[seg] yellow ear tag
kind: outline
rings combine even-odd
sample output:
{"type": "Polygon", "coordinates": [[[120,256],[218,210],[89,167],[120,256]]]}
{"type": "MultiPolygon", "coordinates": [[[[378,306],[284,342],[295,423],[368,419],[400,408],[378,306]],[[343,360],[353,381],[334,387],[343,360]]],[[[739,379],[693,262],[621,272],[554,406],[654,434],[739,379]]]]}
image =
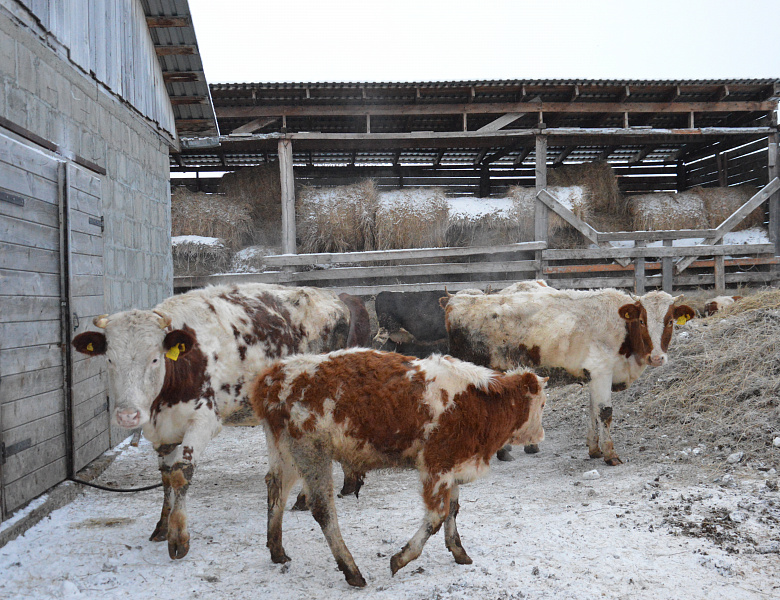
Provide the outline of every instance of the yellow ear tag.
{"type": "Polygon", "coordinates": [[[174,361],[178,359],[180,352],[178,344],[177,346],[174,346],[169,349],[165,356],[170,359],[174,361]]]}
{"type": "Polygon", "coordinates": [[[679,325],[684,325],[690,319],[685,315],[681,315],[676,321],[676,325],[681,326],[679,325]]]}
{"type": "Polygon", "coordinates": [[[89,343],[86,348],[89,352],[93,352],[94,351],[94,347],[93,347],[92,343],[89,343]]]}

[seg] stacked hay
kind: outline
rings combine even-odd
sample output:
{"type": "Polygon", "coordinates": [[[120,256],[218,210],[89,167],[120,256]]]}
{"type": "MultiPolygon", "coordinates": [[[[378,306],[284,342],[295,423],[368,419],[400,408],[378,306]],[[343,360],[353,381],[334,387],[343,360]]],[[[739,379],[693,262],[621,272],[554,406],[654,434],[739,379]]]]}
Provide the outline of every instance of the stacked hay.
{"type": "Polygon", "coordinates": [[[528,240],[527,236],[523,237],[521,226],[527,230],[527,223],[521,223],[518,219],[512,199],[508,198],[486,198],[460,197],[446,199],[449,206],[449,222],[446,242],[447,246],[481,246],[500,245],[528,240]]]}
{"type": "Polygon", "coordinates": [[[297,197],[297,235],[300,243],[299,252],[304,253],[363,251],[376,249],[373,232],[374,228],[374,220],[377,208],[377,190],[373,181],[369,180],[357,184],[328,188],[301,187],[297,197]]]}
{"type": "Polygon", "coordinates": [[[280,172],[277,164],[270,164],[256,167],[240,169],[232,173],[228,173],[223,176],[221,182],[221,191],[237,203],[246,206],[249,211],[253,222],[252,243],[272,247],[281,245],[281,193],[280,172]]]}
{"type": "Polygon", "coordinates": [[[627,209],[621,198],[616,177],[612,168],[605,160],[587,163],[562,165],[548,171],[548,185],[561,187],[578,186],[584,188],[586,197],[584,201],[591,213],[625,214],[627,209]]]}
{"type": "Polygon", "coordinates": [[[629,202],[629,208],[632,219],[634,231],[644,231],[690,229],[708,229],[709,223],[703,199],[698,193],[689,191],[678,193],[656,193],[637,195],[631,198],[629,202]]]}
{"type": "Polygon", "coordinates": [[[226,271],[231,263],[232,252],[221,239],[217,238],[192,235],[184,235],[172,237],[172,250],[174,273],[178,276],[186,275],[197,276],[226,271]]]}
{"type": "Polygon", "coordinates": [[[193,235],[220,239],[228,249],[235,250],[241,248],[251,236],[253,224],[250,208],[243,202],[235,200],[229,196],[190,191],[185,188],[179,187],[172,192],[171,203],[172,236],[184,236],[193,235]]]}
{"type": "MultiPolygon", "coordinates": [[[[689,448],[702,444],[709,453],[719,447],[726,454],[737,451],[745,452],[748,460],[771,460],[780,468],[780,450],[772,447],[772,433],[778,431],[780,380],[780,291],[769,291],[748,297],[709,318],[692,320],[681,330],[688,335],[678,334],[670,350],[670,362],[664,369],[651,369],[626,392],[628,401],[633,401],[658,431],[651,433],[652,438],[661,441],[661,432],[668,434],[666,444],[682,439],[689,448]]],[[[670,448],[659,448],[667,453],[670,448]]]]}
{"type": "MultiPolygon", "coordinates": [[[[707,188],[697,187],[693,188],[689,191],[696,194],[702,199],[709,222],[710,227],[714,228],[718,226],[753,196],[758,191],[755,187],[748,185],[707,188]]],[[[765,215],[765,206],[760,206],[748,215],[734,230],[738,231],[754,227],[764,227],[765,215]]]]}
{"type": "MultiPolygon", "coordinates": [[[[530,241],[535,239],[534,228],[536,193],[534,188],[514,186],[509,189],[509,196],[513,202],[513,217],[519,225],[519,231],[520,241],[530,241]]],[[[562,248],[568,248],[587,247],[588,243],[584,237],[553,211],[548,211],[548,240],[551,247],[562,248]]],[[[586,222],[590,219],[591,211],[587,201],[589,196],[584,188],[580,186],[569,186],[567,187],[551,187],[547,190],[576,216],[586,222]]]]}
{"type": "Polygon", "coordinates": [[[443,190],[439,188],[417,188],[419,189],[399,190],[380,193],[377,205],[374,226],[376,249],[380,250],[404,248],[425,248],[444,247],[447,242],[449,207],[443,190]]]}

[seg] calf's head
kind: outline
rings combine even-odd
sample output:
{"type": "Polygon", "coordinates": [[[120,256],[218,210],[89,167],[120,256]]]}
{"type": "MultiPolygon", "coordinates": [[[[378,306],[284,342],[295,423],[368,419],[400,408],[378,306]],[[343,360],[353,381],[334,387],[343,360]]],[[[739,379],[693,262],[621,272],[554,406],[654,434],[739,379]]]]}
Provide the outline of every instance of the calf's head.
{"type": "Polygon", "coordinates": [[[131,310],[109,316],[105,315],[94,318],[93,323],[105,331],[89,331],[77,335],[72,342],[77,351],[91,356],[106,355],[109,392],[115,403],[114,417],[119,426],[127,428],[139,427],[149,421],[151,405],[163,388],[166,376],[166,363],[177,360],[194,348],[196,340],[191,330],[170,330],[171,318],[156,311],[131,310]]]}
{"type": "Polygon", "coordinates": [[[663,366],[668,360],[667,353],[675,323],[684,322],[695,316],[693,309],[686,305],[675,306],[674,302],[680,297],[673,297],[666,292],[650,292],[639,298],[633,303],[625,304],[619,308],[619,315],[626,323],[626,339],[619,352],[627,357],[633,356],[640,366],[663,366]]]}
{"type": "Polygon", "coordinates": [[[527,400],[528,411],[527,416],[520,426],[514,432],[510,441],[515,445],[525,445],[538,444],[544,441],[545,433],[542,424],[543,411],[546,401],[545,385],[549,378],[540,378],[535,374],[522,368],[511,371],[504,375],[501,384],[505,395],[515,394],[527,400]]]}

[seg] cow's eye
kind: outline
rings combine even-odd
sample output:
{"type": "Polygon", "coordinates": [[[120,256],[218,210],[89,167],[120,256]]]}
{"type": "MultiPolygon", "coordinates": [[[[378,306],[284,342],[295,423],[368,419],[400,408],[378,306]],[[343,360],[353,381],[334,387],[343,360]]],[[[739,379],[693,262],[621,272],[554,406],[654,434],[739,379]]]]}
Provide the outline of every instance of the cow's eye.
{"type": "Polygon", "coordinates": [[[112,363],[112,360],[109,358],[107,358],[107,362],[110,363],[112,363]]]}
{"type": "Polygon", "coordinates": [[[152,362],[153,364],[158,362],[159,359],[158,358],[154,358],[152,362]]]}

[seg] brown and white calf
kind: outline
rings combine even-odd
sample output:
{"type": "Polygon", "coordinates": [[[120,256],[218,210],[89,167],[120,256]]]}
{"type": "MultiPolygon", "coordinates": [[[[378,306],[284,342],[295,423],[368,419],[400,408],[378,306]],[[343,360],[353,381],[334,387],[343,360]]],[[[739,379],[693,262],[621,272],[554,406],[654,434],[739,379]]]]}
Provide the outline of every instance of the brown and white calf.
{"type": "Polygon", "coordinates": [[[465,360],[504,371],[520,365],[531,367],[544,374],[547,367],[556,383],[588,382],[590,394],[590,417],[587,440],[591,458],[603,457],[607,464],[616,465],[621,462],[611,439],[612,405],[611,392],[624,389],[636,380],[648,366],[661,366],[668,361],[667,353],[676,319],[694,317],[694,311],[686,305],[674,306],[675,298],[664,292],[650,292],[638,298],[614,289],[587,291],[557,290],[547,287],[542,292],[536,291],[480,296],[454,296],[442,298],[445,311],[451,354],[465,360]]]}
{"type": "Polygon", "coordinates": [[[736,295],[734,296],[718,296],[709,300],[705,303],[704,312],[704,316],[710,316],[722,309],[733,304],[744,297],[740,295],[736,295]]]}
{"type": "Polygon", "coordinates": [[[74,337],[73,344],[78,351],[94,356],[106,355],[109,393],[115,405],[114,416],[117,424],[126,428],[140,428],[159,454],[164,493],[161,517],[150,539],[156,541],[168,540],[169,555],[175,559],[184,557],[189,549],[185,501],[196,463],[211,439],[226,425],[258,425],[259,421],[249,403],[249,384],[254,376],[274,359],[300,352],[321,352],[368,343],[368,334],[361,340],[348,338],[356,319],[363,318],[332,292],[313,288],[255,284],[207,287],[169,298],[151,310],[135,310],[97,317],[93,323],[103,330],[85,332],[74,337]]]}
{"type": "Polygon", "coordinates": [[[266,430],[269,454],[267,543],[274,563],[290,561],[282,545],[282,519],[288,493],[301,476],[309,489],[309,508],[325,535],[338,566],[351,586],[365,586],[364,580],[342,538],[335,510],[331,466],[332,459],[362,471],[390,467],[417,468],[422,484],[422,495],[426,510],[423,526],[391,560],[392,574],[419,556],[426,541],[444,524],[445,543],[459,565],[472,563],[462,546],[456,526],[459,486],[487,473],[490,457],[511,437],[519,443],[537,443],[543,439],[542,410],[545,402],[544,381],[528,370],[518,370],[503,374],[447,356],[436,355],[422,359],[376,350],[357,349],[332,352],[325,355],[300,355],[283,359],[258,376],[252,396],[253,405],[266,430]]]}

